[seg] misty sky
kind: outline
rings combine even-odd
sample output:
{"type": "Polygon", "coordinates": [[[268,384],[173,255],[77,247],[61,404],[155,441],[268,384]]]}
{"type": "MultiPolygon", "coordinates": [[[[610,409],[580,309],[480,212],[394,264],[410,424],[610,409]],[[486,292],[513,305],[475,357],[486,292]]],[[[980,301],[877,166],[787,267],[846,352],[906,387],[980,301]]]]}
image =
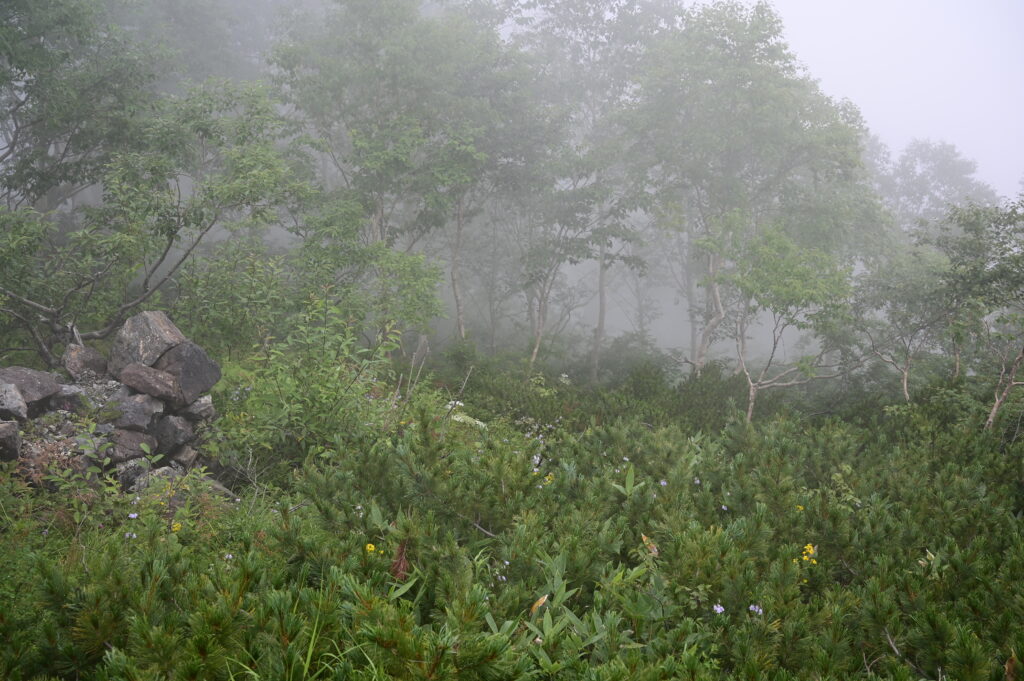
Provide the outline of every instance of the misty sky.
{"type": "Polygon", "coordinates": [[[1024,0],[770,0],[783,18],[790,47],[830,96],[849,99],[859,106],[870,127],[895,153],[914,137],[948,141],[978,163],[978,178],[991,184],[999,194],[1013,198],[1023,190],[1019,183],[1024,175],[1024,89],[1024,0]]]}

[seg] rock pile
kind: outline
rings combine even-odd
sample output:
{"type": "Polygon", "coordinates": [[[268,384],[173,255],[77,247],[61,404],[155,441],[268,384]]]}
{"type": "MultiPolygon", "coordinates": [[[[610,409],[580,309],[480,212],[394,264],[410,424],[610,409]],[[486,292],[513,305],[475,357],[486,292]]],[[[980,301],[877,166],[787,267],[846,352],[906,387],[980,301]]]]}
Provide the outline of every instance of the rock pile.
{"type": "Polygon", "coordinates": [[[21,460],[26,471],[38,471],[57,458],[62,458],[82,471],[92,462],[107,460],[126,489],[139,489],[151,475],[174,477],[195,464],[198,454],[195,448],[198,425],[216,415],[208,392],[221,377],[220,367],[200,347],[188,340],[163,312],[148,311],[128,319],[117,334],[107,359],[94,349],[79,345],[69,345],[61,359],[74,384],[55,374],[21,367],[0,368],[0,460],[21,460]],[[73,414],[88,416],[98,425],[89,433],[77,433],[65,424],[48,432],[48,437],[31,441],[22,438],[21,427],[45,421],[46,414],[65,412],[69,422],[73,414]],[[152,471],[149,460],[159,455],[152,471]]]}

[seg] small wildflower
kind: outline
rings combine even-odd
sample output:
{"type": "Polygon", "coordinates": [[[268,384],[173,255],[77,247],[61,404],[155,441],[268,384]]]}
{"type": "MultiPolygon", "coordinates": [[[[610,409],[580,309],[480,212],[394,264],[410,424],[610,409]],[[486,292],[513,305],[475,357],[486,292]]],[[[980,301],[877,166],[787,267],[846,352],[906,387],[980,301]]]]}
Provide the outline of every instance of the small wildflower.
{"type": "Polygon", "coordinates": [[[725,610],[725,609],[720,603],[716,603],[713,607],[713,611],[717,614],[723,614],[725,610]]]}
{"type": "Polygon", "coordinates": [[[182,528],[182,523],[178,521],[173,522],[171,526],[171,530],[174,534],[175,533],[179,532],[182,528]]]}
{"type": "Polygon", "coordinates": [[[748,609],[755,614],[759,615],[763,614],[763,610],[760,606],[755,604],[751,604],[748,609]]]}
{"type": "Polygon", "coordinates": [[[137,534],[132,532],[125,532],[124,537],[127,539],[133,539],[137,538],[137,534]]]}
{"type": "Polygon", "coordinates": [[[701,485],[701,481],[699,477],[694,477],[693,481],[695,485],[701,485]]]}
{"type": "Polygon", "coordinates": [[[128,518],[130,519],[134,519],[138,518],[138,513],[133,512],[128,514],[128,518]]]}
{"type": "Polygon", "coordinates": [[[365,547],[366,552],[371,554],[375,552],[377,550],[376,549],[375,545],[371,543],[367,543],[365,547]]]}
{"type": "Polygon", "coordinates": [[[796,510],[801,512],[805,510],[805,507],[802,505],[797,504],[796,506],[796,510]]]}
{"type": "Polygon", "coordinates": [[[628,462],[629,462],[629,458],[627,456],[623,456],[622,459],[623,461],[628,462]]]}
{"type": "Polygon", "coordinates": [[[660,479],[659,485],[663,487],[667,486],[668,483],[667,480],[663,479],[661,481],[660,479]]]}
{"type": "Polygon", "coordinates": [[[554,481],[555,477],[554,473],[552,472],[547,474],[544,478],[544,484],[546,485],[550,484],[554,481]]]}
{"type": "Polygon", "coordinates": [[[228,561],[232,560],[234,558],[233,554],[229,553],[225,553],[227,554],[224,554],[224,559],[228,561]]]}
{"type": "Polygon", "coordinates": [[[43,529],[41,533],[43,536],[47,536],[48,534],[48,529],[43,529]]]}
{"type": "Polygon", "coordinates": [[[722,511],[727,511],[729,510],[727,506],[723,504],[723,505],[720,507],[722,511]]]}

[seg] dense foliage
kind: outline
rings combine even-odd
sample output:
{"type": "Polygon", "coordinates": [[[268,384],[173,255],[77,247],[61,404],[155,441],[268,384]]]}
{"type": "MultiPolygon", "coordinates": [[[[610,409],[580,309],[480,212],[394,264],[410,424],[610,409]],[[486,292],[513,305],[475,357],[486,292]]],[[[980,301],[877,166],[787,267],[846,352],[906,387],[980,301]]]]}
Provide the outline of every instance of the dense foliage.
{"type": "MultiPolygon", "coordinates": [[[[652,424],[628,417],[582,426],[578,390],[557,380],[491,393],[490,410],[532,408],[542,419],[487,418],[468,392],[455,402],[428,385],[400,392],[382,351],[361,350],[335,328],[311,326],[288,339],[277,357],[256,357],[235,369],[217,397],[225,413],[211,439],[223,464],[247,480],[233,500],[217,496],[195,476],[133,496],[72,479],[56,480],[61,494],[29,487],[8,466],[2,477],[3,608],[0,671],[9,679],[585,678],[589,679],[996,678],[1013,651],[1024,649],[1019,613],[1024,600],[1022,452],[1020,443],[977,429],[985,408],[942,394],[863,424],[790,415],[751,427],[737,409],[721,430],[652,424]]],[[[626,386],[611,396],[633,401],[626,386]]]]}

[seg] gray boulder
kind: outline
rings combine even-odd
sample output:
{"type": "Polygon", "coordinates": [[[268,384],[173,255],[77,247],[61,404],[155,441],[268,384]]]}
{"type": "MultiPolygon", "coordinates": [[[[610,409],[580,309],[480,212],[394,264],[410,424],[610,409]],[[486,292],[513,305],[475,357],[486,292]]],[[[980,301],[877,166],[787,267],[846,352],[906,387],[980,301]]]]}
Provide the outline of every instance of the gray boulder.
{"type": "Polygon", "coordinates": [[[185,337],[163,312],[155,311],[146,311],[129,318],[115,337],[111,350],[108,368],[111,374],[118,378],[126,366],[135,362],[151,367],[167,350],[186,341],[185,337]]]}
{"type": "Polygon", "coordinates": [[[220,366],[210,358],[202,348],[191,342],[184,342],[167,351],[155,364],[155,368],[171,374],[177,378],[185,404],[190,404],[212,388],[221,378],[220,366]]]}
{"type": "Polygon", "coordinates": [[[75,385],[61,385],[59,391],[50,397],[48,403],[48,409],[52,411],[60,410],[70,412],[76,414],[83,414],[87,412],[92,408],[92,404],[83,388],[75,385]]]}
{"type": "Polygon", "coordinates": [[[30,414],[45,399],[58,392],[60,384],[57,377],[50,373],[22,367],[13,366],[0,369],[0,383],[14,384],[28,406],[30,414]]]}
{"type": "Polygon", "coordinates": [[[25,421],[28,417],[28,406],[22,395],[15,385],[11,383],[0,382],[0,418],[7,419],[16,419],[20,421],[25,421]]]}
{"type": "Polygon", "coordinates": [[[199,454],[197,450],[188,445],[183,445],[173,452],[170,458],[171,461],[178,464],[186,469],[193,467],[198,459],[199,454]]]}
{"type": "MultiPolygon", "coordinates": [[[[179,466],[173,464],[168,466],[144,471],[142,474],[137,477],[133,483],[127,486],[130,492],[139,492],[154,484],[164,481],[171,483],[185,476],[185,471],[179,466]]],[[[180,505],[179,495],[175,495],[175,498],[171,500],[172,505],[180,505]]]]}
{"type": "Polygon", "coordinates": [[[18,458],[21,446],[21,440],[18,422],[0,422],[0,461],[12,461],[18,458]]]}
{"type": "Polygon", "coordinates": [[[62,364],[75,381],[82,381],[90,378],[103,376],[107,370],[107,361],[98,351],[89,347],[70,343],[66,348],[62,358],[62,364]]]}
{"type": "Polygon", "coordinates": [[[207,420],[213,420],[216,416],[216,411],[211,396],[204,395],[190,404],[184,409],[177,413],[182,416],[191,421],[196,422],[207,420]]]}
{"type": "Polygon", "coordinates": [[[110,435],[110,440],[113,446],[106,451],[104,455],[109,455],[112,462],[116,464],[145,457],[147,453],[142,446],[146,446],[151,454],[155,453],[157,446],[156,439],[145,433],[121,429],[117,429],[110,435]]]}
{"type": "Polygon", "coordinates": [[[135,394],[116,402],[112,407],[121,413],[113,422],[115,427],[127,430],[140,431],[147,431],[151,426],[155,415],[163,413],[164,409],[163,402],[151,396],[143,394],[135,394]]]}
{"type": "Polygon", "coordinates": [[[156,437],[158,444],[157,452],[163,454],[168,453],[180,446],[185,444],[192,440],[194,436],[192,425],[184,418],[180,416],[165,416],[160,418],[151,432],[156,437]]]}
{"type": "Polygon", "coordinates": [[[174,404],[182,404],[183,400],[177,379],[170,373],[149,367],[140,363],[134,362],[121,369],[119,380],[125,385],[134,390],[174,404]]]}

